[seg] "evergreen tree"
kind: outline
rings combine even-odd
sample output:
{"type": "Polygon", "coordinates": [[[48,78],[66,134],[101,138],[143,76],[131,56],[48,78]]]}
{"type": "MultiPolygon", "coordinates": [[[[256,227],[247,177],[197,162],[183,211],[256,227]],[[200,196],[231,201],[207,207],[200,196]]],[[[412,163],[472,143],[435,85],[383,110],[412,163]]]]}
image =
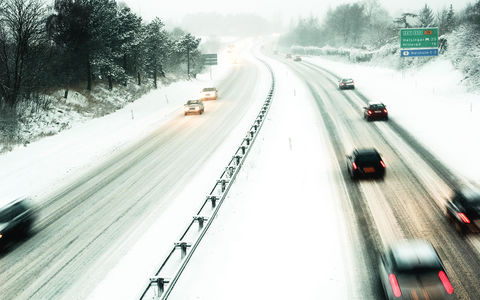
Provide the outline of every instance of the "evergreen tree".
{"type": "Polygon", "coordinates": [[[457,23],[455,13],[452,5],[451,3],[446,17],[446,32],[452,32],[456,27],[457,23]]]}
{"type": "Polygon", "coordinates": [[[424,8],[421,9],[418,15],[417,22],[417,26],[420,27],[431,27],[435,26],[434,18],[433,13],[429,6],[426,3],[424,7],[424,8]]]}
{"type": "Polygon", "coordinates": [[[143,41],[143,48],[145,52],[144,55],[145,61],[144,61],[147,71],[153,78],[155,88],[157,88],[157,82],[158,76],[165,77],[165,74],[163,69],[163,65],[167,58],[172,47],[169,39],[168,34],[164,28],[164,25],[159,18],[156,18],[144,27],[146,37],[143,41]]]}

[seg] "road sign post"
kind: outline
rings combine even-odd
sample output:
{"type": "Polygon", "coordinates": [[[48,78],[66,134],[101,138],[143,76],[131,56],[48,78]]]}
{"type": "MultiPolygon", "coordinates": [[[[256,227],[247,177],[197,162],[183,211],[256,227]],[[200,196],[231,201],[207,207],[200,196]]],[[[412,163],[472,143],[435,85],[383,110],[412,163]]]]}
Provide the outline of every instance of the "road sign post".
{"type": "Polygon", "coordinates": [[[400,40],[401,56],[404,57],[431,56],[438,56],[438,28],[405,28],[400,30],[400,40]]]}

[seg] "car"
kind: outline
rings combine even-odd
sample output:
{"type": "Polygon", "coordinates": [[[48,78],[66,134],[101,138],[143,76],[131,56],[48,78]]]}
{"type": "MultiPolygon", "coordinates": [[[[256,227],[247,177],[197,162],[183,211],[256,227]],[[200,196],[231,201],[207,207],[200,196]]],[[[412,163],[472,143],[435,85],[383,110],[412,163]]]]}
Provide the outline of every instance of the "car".
{"type": "Polygon", "coordinates": [[[301,57],[299,56],[295,56],[293,60],[299,62],[297,61],[302,61],[301,57]]]}
{"type": "Polygon", "coordinates": [[[448,277],[443,264],[436,251],[430,242],[423,240],[412,239],[395,242],[391,244],[384,253],[380,254],[379,265],[379,276],[385,295],[387,299],[453,299],[453,295],[454,289],[448,277]]]}
{"type": "Polygon", "coordinates": [[[468,233],[480,233],[480,190],[478,187],[466,186],[455,190],[452,198],[446,202],[446,214],[449,222],[453,223],[456,229],[460,234],[464,235],[468,233]]]}
{"type": "Polygon", "coordinates": [[[201,94],[201,100],[216,100],[218,95],[218,92],[216,88],[214,87],[211,87],[207,88],[203,88],[200,94],[201,94]]]}
{"type": "Polygon", "coordinates": [[[31,198],[23,197],[14,200],[6,204],[0,208],[0,248],[4,249],[10,242],[18,241],[22,238],[27,237],[31,232],[33,224],[35,219],[35,215],[31,205],[31,198]]]}
{"type": "Polygon", "coordinates": [[[376,120],[379,119],[388,120],[388,111],[385,104],[378,102],[371,102],[365,107],[363,107],[364,111],[364,118],[368,121],[376,120]]]}
{"type": "Polygon", "coordinates": [[[343,78],[338,81],[338,85],[339,89],[343,90],[344,89],[355,89],[355,87],[353,79],[349,78],[343,78]]]}
{"type": "Polygon", "coordinates": [[[188,100],[184,106],[184,113],[185,115],[190,114],[202,114],[204,111],[204,106],[202,100],[198,99],[193,99],[195,100],[188,100]]]}
{"type": "Polygon", "coordinates": [[[286,58],[289,59],[287,58],[292,58],[292,54],[288,53],[287,55],[286,53],[286,58]]]}
{"type": "Polygon", "coordinates": [[[386,173],[386,166],[382,158],[378,152],[375,148],[365,148],[361,149],[354,149],[351,155],[346,155],[347,159],[347,169],[351,179],[355,180],[361,177],[374,177],[383,178],[386,173]]]}

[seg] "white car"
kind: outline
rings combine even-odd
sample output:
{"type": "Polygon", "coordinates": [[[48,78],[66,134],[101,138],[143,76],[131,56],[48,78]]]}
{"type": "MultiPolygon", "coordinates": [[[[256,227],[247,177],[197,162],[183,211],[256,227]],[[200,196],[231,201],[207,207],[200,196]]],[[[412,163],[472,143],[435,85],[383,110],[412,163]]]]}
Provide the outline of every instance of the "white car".
{"type": "Polygon", "coordinates": [[[216,88],[214,87],[210,87],[208,88],[203,88],[201,92],[201,100],[216,100],[218,96],[218,92],[216,88]]]}
{"type": "Polygon", "coordinates": [[[184,105],[184,113],[185,115],[192,114],[202,114],[204,111],[204,106],[202,100],[198,99],[194,99],[196,100],[188,100],[184,105]]]}

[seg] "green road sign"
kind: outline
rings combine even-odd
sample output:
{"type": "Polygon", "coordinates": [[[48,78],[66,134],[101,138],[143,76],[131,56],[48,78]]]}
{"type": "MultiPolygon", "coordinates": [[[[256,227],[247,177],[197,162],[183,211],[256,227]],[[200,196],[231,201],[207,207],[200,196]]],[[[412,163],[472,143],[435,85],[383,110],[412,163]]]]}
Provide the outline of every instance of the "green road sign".
{"type": "Polygon", "coordinates": [[[203,54],[204,60],[204,64],[207,65],[217,65],[217,54],[203,54]]]}
{"type": "Polygon", "coordinates": [[[438,48],[438,28],[408,28],[406,29],[400,29],[401,47],[402,49],[417,48],[438,48]]]}

